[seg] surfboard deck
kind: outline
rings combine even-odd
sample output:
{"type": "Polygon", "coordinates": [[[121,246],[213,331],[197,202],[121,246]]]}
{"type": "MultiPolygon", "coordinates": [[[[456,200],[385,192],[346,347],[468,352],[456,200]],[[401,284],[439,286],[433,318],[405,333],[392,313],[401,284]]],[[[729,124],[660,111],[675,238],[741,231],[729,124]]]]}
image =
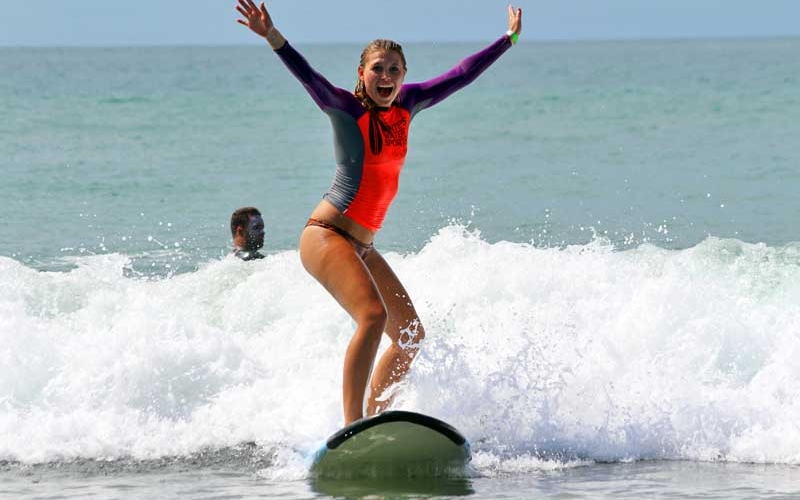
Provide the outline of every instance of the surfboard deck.
{"type": "Polygon", "coordinates": [[[313,477],[324,478],[438,477],[458,477],[466,474],[466,467],[471,459],[471,451],[469,443],[463,435],[452,426],[436,418],[409,411],[391,410],[356,421],[333,434],[319,450],[313,455],[309,469],[313,477]]]}

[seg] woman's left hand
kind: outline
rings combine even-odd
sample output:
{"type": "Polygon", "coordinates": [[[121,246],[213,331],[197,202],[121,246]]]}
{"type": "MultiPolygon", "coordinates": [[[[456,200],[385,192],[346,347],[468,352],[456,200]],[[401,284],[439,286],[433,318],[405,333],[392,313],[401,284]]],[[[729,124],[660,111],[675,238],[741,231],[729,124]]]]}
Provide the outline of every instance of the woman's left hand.
{"type": "Polygon", "coordinates": [[[510,4],[508,7],[509,30],[514,32],[515,34],[519,35],[521,31],[522,27],[522,9],[520,8],[515,9],[510,4]]]}

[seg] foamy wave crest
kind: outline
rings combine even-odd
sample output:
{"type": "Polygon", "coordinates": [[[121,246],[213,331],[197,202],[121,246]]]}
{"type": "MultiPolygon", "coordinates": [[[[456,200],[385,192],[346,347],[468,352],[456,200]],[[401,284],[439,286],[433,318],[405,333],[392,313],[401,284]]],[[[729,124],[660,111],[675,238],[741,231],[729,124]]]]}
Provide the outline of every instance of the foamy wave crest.
{"type": "MultiPolygon", "coordinates": [[[[587,245],[558,248],[482,240],[479,232],[452,225],[441,230],[417,254],[385,254],[411,294],[428,332],[425,344],[395,403],[397,407],[435,415],[457,426],[472,442],[478,474],[509,473],[591,461],[653,459],[721,460],[800,464],[800,247],[791,244],[780,248],[712,238],[686,250],[667,250],[646,244],[623,252],[598,239],[587,245]]],[[[341,364],[354,324],[332,299],[304,271],[294,250],[247,263],[231,258],[210,262],[196,271],[156,280],[125,278],[126,256],[110,255],[81,258],[69,272],[38,272],[6,257],[0,263],[0,460],[36,462],[82,458],[148,460],[252,443],[277,452],[271,477],[300,477],[304,472],[301,460],[341,425],[341,364]]]]}

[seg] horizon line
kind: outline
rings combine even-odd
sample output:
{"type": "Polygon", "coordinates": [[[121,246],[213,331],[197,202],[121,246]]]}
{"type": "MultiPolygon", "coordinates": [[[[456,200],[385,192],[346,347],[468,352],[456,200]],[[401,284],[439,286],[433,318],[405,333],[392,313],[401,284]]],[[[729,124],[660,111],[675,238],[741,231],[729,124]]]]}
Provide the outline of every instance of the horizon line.
{"type": "MultiPolygon", "coordinates": [[[[671,42],[694,41],[731,41],[800,39],[800,34],[771,34],[767,35],[698,35],[635,37],[623,37],[615,38],[611,37],[553,38],[530,38],[525,41],[532,44],[547,43],[609,43],[632,42],[671,42]]],[[[0,43],[0,49],[23,48],[29,49],[92,48],[185,48],[195,47],[202,48],[251,47],[266,45],[266,42],[230,42],[208,43],[191,42],[117,43],[91,44],[63,44],[59,45],[47,44],[8,44],[0,43]]],[[[400,42],[404,44],[462,44],[482,42],[488,41],[483,39],[454,39],[434,40],[413,39],[400,42]]],[[[327,45],[361,45],[370,41],[337,40],[323,41],[292,41],[294,45],[316,46],[327,45]]]]}

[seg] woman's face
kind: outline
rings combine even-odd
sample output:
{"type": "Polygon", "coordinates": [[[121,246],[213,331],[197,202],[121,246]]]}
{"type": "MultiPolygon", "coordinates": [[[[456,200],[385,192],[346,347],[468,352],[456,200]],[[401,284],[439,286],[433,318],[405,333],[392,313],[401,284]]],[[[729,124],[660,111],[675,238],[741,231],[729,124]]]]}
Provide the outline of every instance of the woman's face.
{"type": "Polygon", "coordinates": [[[368,54],[364,67],[358,67],[359,78],[363,81],[367,95],[374,101],[377,106],[384,107],[389,107],[398,95],[406,73],[401,55],[395,51],[375,50],[368,54]]]}

